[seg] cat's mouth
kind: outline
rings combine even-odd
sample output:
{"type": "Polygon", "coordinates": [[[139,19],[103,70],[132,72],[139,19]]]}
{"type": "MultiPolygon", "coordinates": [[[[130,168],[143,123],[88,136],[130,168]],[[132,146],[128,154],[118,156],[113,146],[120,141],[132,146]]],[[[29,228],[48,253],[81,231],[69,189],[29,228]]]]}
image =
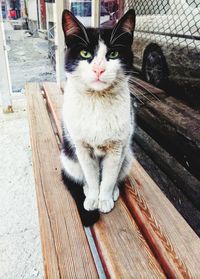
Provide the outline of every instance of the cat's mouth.
{"type": "Polygon", "coordinates": [[[108,83],[99,79],[97,79],[93,82],[96,83],[102,84],[106,84],[108,83]]]}
{"type": "Polygon", "coordinates": [[[98,90],[104,90],[108,87],[109,87],[110,84],[107,82],[103,80],[99,79],[96,79],[92,82],[91,87],[93,87],[93,89],[98,90]]]}

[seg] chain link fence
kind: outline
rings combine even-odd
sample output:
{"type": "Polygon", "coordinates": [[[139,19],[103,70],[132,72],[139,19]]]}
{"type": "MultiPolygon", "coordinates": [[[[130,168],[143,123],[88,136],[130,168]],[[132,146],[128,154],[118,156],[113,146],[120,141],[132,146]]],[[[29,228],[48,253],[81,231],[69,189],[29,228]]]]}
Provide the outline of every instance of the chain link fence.
{"type": "Polygon", "coordinates": [[[193,84],[200,84],[200,0],[126,0],[124,3],[123,12],[126,12],[129,8],[134,8],[136,13],[136,25],[134,37],[134,43],[135,65],[142,69],[144,75],[146,80],[156,85],[161,85],[169,75],[179,83],[184,84],[189,82],[193,84]]]}

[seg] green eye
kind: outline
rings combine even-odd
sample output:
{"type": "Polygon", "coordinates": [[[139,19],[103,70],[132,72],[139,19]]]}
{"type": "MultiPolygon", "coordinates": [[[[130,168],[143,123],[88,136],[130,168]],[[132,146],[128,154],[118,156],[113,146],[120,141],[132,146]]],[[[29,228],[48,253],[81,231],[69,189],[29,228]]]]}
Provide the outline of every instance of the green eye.
{"type": "Polygon", "coordinates": [[[110,60],[111,59],[115,59],[119,57],[119,52],[117,51],[112,51],[109,55],[110,60]]]}
{"type": "Polygon", "coordinates": [[[80,53],[80,54],[83,58],[88,59],[92,57],[90,56],[92,56],[90,52],[85,50],[81,50],[80,53]]]}

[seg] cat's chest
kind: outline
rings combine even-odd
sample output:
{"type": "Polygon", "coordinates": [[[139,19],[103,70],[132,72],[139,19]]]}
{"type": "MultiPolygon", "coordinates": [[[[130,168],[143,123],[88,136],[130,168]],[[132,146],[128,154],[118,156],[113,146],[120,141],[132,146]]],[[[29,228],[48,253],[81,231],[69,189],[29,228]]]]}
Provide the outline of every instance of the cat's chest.
{"type": "Polygon", "coordinates": [[[89,143],[101,143],[109,139],[114,139],[119,140],[126,136],[129,132],[130,120],[130,105],[129,100],[125,98],[121,100],[120,99],[110,100],[112,99],[104,100],[95,100],[95,98],[84,97],[80,98],[70,97],[65,99],[65,103],[63,113],[63,117],[69,131],[73,138],[79,140],[84,140],[89,143]]]}

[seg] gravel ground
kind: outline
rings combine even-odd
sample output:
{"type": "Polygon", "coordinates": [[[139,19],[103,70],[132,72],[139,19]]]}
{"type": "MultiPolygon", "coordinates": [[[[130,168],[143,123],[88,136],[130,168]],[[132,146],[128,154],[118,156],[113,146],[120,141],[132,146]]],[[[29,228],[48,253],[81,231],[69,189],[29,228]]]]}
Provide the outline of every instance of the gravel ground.
{"type": "Polygon", "coordinates": [[[39,278],[43,278],[43,270],[41,249],[37,211],[35,190],[31,159],[31,152],[29,138],[29,133],[25,100],[25,96],[18,94],[17,98],[15,97],[13,101],[14,113],[10,114],[4,114],[0,111],[0,152],[1,156],[0,165],[0,198],[1,196],[0,208],[0,279],[17,279],[22,278],[26,279],[39,278]]]}

